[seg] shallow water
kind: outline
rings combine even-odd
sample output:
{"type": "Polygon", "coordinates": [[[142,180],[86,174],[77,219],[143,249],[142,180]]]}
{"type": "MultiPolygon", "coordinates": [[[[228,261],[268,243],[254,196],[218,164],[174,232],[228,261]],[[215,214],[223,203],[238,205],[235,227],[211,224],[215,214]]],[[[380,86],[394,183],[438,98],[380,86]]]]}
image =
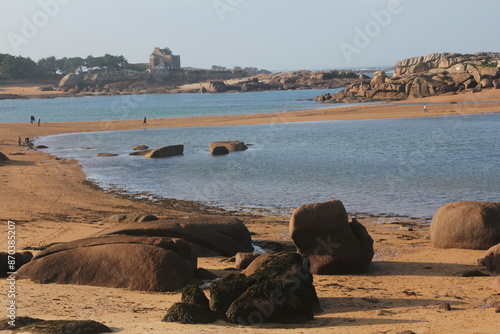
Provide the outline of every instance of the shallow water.
{"type": "Polygon", "coordinates": [[[105,120],[122,120],[135,119],[142,120],[145,115],[150,119],[160,118],[189,117],[220,115],[236,115],[278,112],[307,109],[316,109],[333,107],[329,104],[320,104],[312,100],[316,96],[329,92],[335,92],[341,89],[325,90],[313,90],[277,91],[238,93],[212,94],[159,94],[137,95],[99,96],[69,98],[21,100],[0,100],[0,123],[23,122],[29,122],[30,115],[35,115],[36,119],[41,118],[42,122],[98,121],[105,120]]]}
{"type": "Polygon", "coordinates": [[[500,195],[500,115],[495,114],[416,118],[292,123],[215,127],[134,130],[130,131],[60,135],[43,138],[36,142],[50,147],[50,152],[62,157],[78,159],[88,177],[107,187],[119,184],[129,191],[154,193],[164,197],[198,201],[230,207],[268,208],[275,211],[288,212],[301,204],[337,199],[341,199],[349,212],[383,213],[430,218],[441,205],[451,202],[465,200],[499,201],[500,195]],[[132,146],[140,144],[156,147],[178,144],[185,144],[185,155],[157,160],[128,155],[132,146]],[[242,140],[251,145],[247,151],[232,153],[226,156],[212,157],[208,151],[208,143],[222,140],[242,140]],[[102,158],[94,157],[97,152],[120,153],[118,157],[102,158]]]}

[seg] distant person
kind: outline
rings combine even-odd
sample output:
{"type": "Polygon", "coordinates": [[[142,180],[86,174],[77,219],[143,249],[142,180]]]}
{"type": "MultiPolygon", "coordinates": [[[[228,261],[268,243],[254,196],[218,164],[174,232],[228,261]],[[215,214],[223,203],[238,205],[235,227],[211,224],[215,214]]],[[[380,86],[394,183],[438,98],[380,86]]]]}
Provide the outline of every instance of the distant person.
{"type": "Polygon", "coordinates": [[[424,112],[428,112],[428,110],[426,104],[424,104],[423,107],[424,112]]]}
{"type": "Polygon", "coordinates": [[[38,118],[37,123],[37,124],[39,127],[41,122],[40,118],[38,118]]]}
{"type": "Polygon", "coordinates": [[[30,118],[30,122],[32,125],[35,121],[35,116],[33,115],[32,114],[30,118]]]}
{"type": "Polygon", "coordinates": [[[18,136],[17,143],[18,141],[18,146],[21,146],[22,141],[20,136],[18,136]]]}
{"type": "Polygon", "coordinates": [[[147,118],[148,117],[144,116],[143,121],[143,125],[147,125],[147,118]]]}
{"type": "Polygon", "coordinates": [[[28,147],[29,147],[30,141],[29,137],[26,136],[25,139],[25,146],[28,147]]]}

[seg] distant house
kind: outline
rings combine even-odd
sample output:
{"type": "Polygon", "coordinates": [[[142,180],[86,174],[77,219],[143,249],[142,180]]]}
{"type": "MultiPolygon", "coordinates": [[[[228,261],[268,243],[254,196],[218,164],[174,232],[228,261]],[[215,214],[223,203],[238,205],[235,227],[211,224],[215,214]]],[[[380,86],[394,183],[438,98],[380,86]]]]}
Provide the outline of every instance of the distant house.
{"type": "Polygon", "coordinates": [[[162,49],[158,47],[156,47],[153,52],[150,56],[150,60],[149,64],[151,69],[159,69],[157,70],[166,69],[164,70],[173,69],[181,69],[180,55],[173,55],[172,51],[167,47],[162,49]]]}

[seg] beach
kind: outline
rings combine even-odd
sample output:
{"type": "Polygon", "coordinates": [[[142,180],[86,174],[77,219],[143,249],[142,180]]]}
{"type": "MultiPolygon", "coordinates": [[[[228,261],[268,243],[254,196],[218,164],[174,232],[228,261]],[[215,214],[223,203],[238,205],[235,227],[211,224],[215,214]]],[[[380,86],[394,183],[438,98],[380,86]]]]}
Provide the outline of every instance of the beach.
{"type": "MultiPolygon", "coordinates": [[[[429,240],[429,222],[418,217],[357,217],[374,239],[375,257],[369,273],[362,275],[327,276],[315,275],[314,283],[324,311],[313,320],[302,325],[265,325],[259,328],[233,326],[220,321],[210,325],[186,325],[160,322],[169,306],[180,300],[180,293],[148,293],[108,288],[49,284],[43,285],[24,280],[18,282],[18,316],[28,316],[46,319],[89,319],[99,321],[122,333],[155,333],[169,331],[178,333],[223,332],[262,333],[271,331],[278,333],[397,333],[407,330],[416,333],[496,333],[500,327],[500,319],[493,309],[485,307],[489,301],[500,299],[490,288],[493,277],[461,277],[464,271],[481,269],[474,266],[475,260],[484,256],[484,251],[431,248],[429,240]],[[452,309],[446,312],[438,307],[443,303],[450,303],[452,309]]],[[[58,159],[40,150],[27,150],[17,144],[17,136],[33,138],[62,133],[129,130],[143,128],[142,119],[123,121],[48,123],[42,121],[41,126],[27,123],[0,123],[0,150],[12,161],[0,163],[1,183],[0,219],[4,227],[9,220],[16,222],[17,250],[30,249],[34,252],[47,245],[86,237],[111,226],[100,223],[102,219],[116,213],[150,213],[162,218],[181,217],[210,212],[196,203],[184,202],[180,211],[175,201],[159,204],[102,191],[89,184],[77,161],[58,159]]],[[[157,119],[148,119],[148,128],[214,126],[317,121],[446,116],[500,112],[500,90],[489,89],[482,92],[443,96],[393,103],[252,115],[157,119]],[[422,104],[427,104],[429,111],[423,112],[422,104]]],[[[263,214],[215,210],[220,214],[239,217],[252,233],[254,240],[289,241],[287,234],[289,217],[276,217],[263,214]]],[[[223,258],[199,258],[198,266],[221,275],[234,265],[223,258]]]]}

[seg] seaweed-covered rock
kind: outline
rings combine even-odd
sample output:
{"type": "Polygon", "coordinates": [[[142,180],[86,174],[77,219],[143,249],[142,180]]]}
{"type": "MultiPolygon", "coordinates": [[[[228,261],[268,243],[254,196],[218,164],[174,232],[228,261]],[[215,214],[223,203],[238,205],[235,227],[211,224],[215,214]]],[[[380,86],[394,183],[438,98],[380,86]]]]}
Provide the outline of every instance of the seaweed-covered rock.
{"type": "Polygon", "coordinates": [[[285,323],[299,323],[314,319],[313,306],[309,301],[308,292],[304,285],[300,284],[292,280],[264,280],[253,285],[243,294],[236,300],[232,303],[226,314],[228,321],[236,324],[253,326],[268,322],[285,323]]]}
{"type": "Polygon", "coordinates": [[[73,321],[67,320],[45,320],[27,317],[17,317],[15,321],[15,326],[13,327],[8,324],[7,321],[1,323],[0,330],[10,330],[14,333],[54,334],[97,334],[101,333],[112,332],[110,328],[98,322],[90,320],[77,320],[73,321]]]}
{"type": "Polygon", "coordinates": [[[205,294],[204,293],[198,286],[192,284],[185,286],[182,292],[182,297],[181,302],[196,305],[206,309],[206,310],[210,310],[209,301],[205,294]]]}
{"type": "Polygon", "coordinates": [[[214,313],[198,305],[187,303],[181,302],[183,303],[176,303],[172,305],[167,312],[167,313],[162,320],[164,322],[176,322],[184,324],[202,324],[211,323],[215,321],[216,317],[214,313]]]}
{"type": "Polygon", "coordinates": [[[250,282],[245,275],[239,274],[229,274],[214,282],[210,286],[210,309],[216,313],[219,318],[226,319],[226,313],[232,303],[246,291],[250,285],[250,282]]]}
{"type": "Polygon", "coordinates": [[[14,330],[35,322],[40,322],[44,321],[43,319],[27,317],[16,317],[14,322],[13,320],[9,318],[5,318],[0,320],[0,330],[10,330],[14,331],[14,330]],[[14,326],[10,325],[14,323],[14,326]]]}
{"type": "Polygon", "coordinates": [[[266,254],[262,255],[253,261],[250,265],[243,273],[249,277],[249,281],[257,283],[268,280],[290,280],[296,282],[296,288],[308,292],[301,295],[305,304],[310,306],[313,313],[318,313],[322,311],[316,291],[313,284],[313,277],[310,271],[309,259],[302,255],[295,253],[279,253],[275,254],[266,254]]]}
{"type": "Polygon", "coordinates": [[[200,288],[195,285],[190,284],[182,290],[182,303],[176,303],[170,307],[162,321],[167,322],[178,322],[182,324],[205,324],[213,322],[218,319],[215,313],[211,311],[208,299],[200,288]]]}

